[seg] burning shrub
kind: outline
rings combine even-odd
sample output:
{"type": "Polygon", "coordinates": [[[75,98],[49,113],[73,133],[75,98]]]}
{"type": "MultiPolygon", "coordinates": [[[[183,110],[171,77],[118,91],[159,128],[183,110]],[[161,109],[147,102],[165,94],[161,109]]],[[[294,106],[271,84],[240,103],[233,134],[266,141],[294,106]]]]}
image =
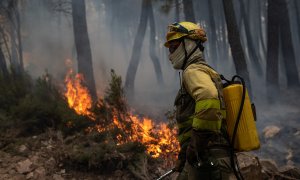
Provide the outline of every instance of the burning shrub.
{"type": "MultiPolygon", "coordinates": [[[[97,102],[92,103],[87,90],[82,82],[84,80],[83,76],[68,74],[66,80],[67,88],[65,92],[61,92],[57,86],[55,86],[51,77],[48,73],[34,81],[29,78],[25,79],[23,83],[11,82],[11,87],[5,87],[1,86],[0,91],[5,91],[7,97],[0,95],[0,99],[6,106],[0,109],[7,113],[4,115],[14,120],[15,124],[11,124],[10,127],[22,129],[20,135],[28,135],[37,134],[43,132],[50,127],[54,129],[61,129],[67,137],[65,141],[65,146],[62,154],[64,163],[68,167],[76,169],[104,171],[113,171],[117,169],[127,169],[137,176],[138,167],[143,167],[143,172],[147,173],[146,165],[138,165],[141,163],[149,163],[148,160],[160,158],[169,159],[163,163],[170,161],[171,163],[178,150],[177,140],[174,136],[175,131],[168,128],[166,123],[157,124],[152,119],[137,115],[129,110],[124,94],[121,77],[116,75],[112,69],[111,74],[111,81],[107,90],[104,98],[99,98],[97,102]],[[77,97],[83,95],[85,97],[77,97]]],[[[1,80],[0,83],[4,84],[5,80],[1,80]]]]}
{"type": "MultiPolygon", "coordinates": [[[[81,140],[77,143],[71,142],[68,150],[65,151],[66,157],[64,161],[67,166],[72,168],[84,170],[97,170],[97,172],[110,172],[119,169],[126,169],[132,173],[135,177],[142,177],[140,171],[147,175],[148,163],[155,163],[151,160],[163,158],[162,166],[171,167],[179,148],[177,141],[174,135],[176,131],[168,128],[167,123],[156,123],[152,119],[141,116],[129,111],[124,94],[121,77],[111,70],[111,80],[105,94],[103,99],[99,98],[91,109],[86,109],[77,113],[87,112],[85,114],[91,117],[89,121],[96,123],[88,128],[85,138],[90,137],[92,133],[94,138],[87,140],[81,140]]],[[[67,90],[67,92],[77,92],[83,89],[80,84],[76,83],[78,79],[75,78],[82,76],[73,75],[73,79],[68,78],[67,84],[73,84],[67,88],[75,88],[71,90],[67,90]]],[[[71,98],[71,102],[75,102],[79,99],[86,100],[91,98],[69,97],[66,98],[71,98]]],[[[78,106],[82,103],[78,101],[78,106]]],[[[87,94],[85,92],[81,94],[87,94]]]]}
{"type": "Polygon", "coordinates": [[[68,132],[74,129],[77,131],[84,129],[90,125],[86,119],[86,117],[77,115],[74,110],[69,107],[64,97],[56,86],[53,84],[51,76],[47,73],[42,77],[34,81],[25,73],[21,75],[18,75],[11,73],[7,79],[0,77],[0,109],[3,118],[0,122],[6,126],[0,126],[4,128],[12,127],[20,129],[20,135],[29,135],[41,133],[45,131],[45,129],[50,127],[55,129],[59,128],[68,132]],[[66,128],[66,122],[70,119],[74,120],[78,125],[71,128],[66,128]]]}

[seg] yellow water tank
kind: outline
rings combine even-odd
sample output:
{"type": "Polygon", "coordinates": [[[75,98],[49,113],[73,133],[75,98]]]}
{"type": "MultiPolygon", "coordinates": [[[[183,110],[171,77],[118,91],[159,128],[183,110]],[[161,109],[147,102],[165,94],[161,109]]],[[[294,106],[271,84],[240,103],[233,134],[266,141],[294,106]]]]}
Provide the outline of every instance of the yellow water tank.
{"type": "MultiPolygon", "coordinates": [[[[260,147],[260,144],[258,135],[255,122],[253,110],[251,104],[247,90],[246,89],[246,94],[245,98],[244,105],[240,119],[235,139],[234,148],[235,150],[240,152],[245,151],[249,151],[257,149],[260,147]]],[[[235,124],[240,108],[243,91],[243,86],[240,84],[231,84],[224,88],[223,87],[223,92],[227,116],[226,114],[227,131],[231,141],[233,135],[235,124]]]]}

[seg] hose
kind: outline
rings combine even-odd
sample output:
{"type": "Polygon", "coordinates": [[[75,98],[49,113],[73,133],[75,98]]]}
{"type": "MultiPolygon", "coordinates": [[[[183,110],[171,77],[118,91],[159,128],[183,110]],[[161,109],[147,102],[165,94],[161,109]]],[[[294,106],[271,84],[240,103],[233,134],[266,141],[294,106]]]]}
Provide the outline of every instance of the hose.
{"type": "Polygon", "coordinates": [[[246,89],[244,79],[241,77],[237,75],[233,76],[233,77],[231,82],[234,83],[234,80],[237,78],[239,78],[242,84],[242,97],[240,107],[237,118],[235,122],[234,130],[233,133],[231,141],[232,142],[231,147],[232,145],[231,154],[231,161],[232,167],[234,171],[234,173],[238,180],[244,180],[244,179],[240,171],[239,164],[235,162],[234,156],[235,158],[234,149],[234,145],[237,131],[243,109],[245,100],[246,93],[246,89]],[[237,169],[236,171],[235,165],[236,163],[237,169]]]}

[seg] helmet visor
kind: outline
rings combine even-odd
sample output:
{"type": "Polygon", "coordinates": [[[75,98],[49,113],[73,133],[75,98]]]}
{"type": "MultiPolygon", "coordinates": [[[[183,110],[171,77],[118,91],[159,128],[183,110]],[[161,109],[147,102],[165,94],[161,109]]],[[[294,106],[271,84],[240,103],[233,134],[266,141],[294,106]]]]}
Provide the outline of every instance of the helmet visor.
{"type": "Polygon", "coordinates": [[[189,33],[188,29],[187,29],[178,23],[176,22],[168,26],[168,32],[177,32],[187,34],[189,33]]]}

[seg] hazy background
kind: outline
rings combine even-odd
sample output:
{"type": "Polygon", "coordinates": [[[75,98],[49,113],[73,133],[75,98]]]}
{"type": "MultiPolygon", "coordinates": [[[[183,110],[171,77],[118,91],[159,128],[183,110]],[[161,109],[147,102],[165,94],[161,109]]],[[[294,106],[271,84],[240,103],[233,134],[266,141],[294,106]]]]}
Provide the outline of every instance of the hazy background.
{"type": "MultiPolygon", "coordinates": [[[[76,52],[74,42],[70,0],[58,6],[58,0],[50,1],[28,0],[23,2],[21,9],[21,21],[23,44],[24,67],[34,77],[41,76],[46,70],[53,75],[57,83],[63,83],[66,72],[65,60],[71,59],[76,70],[76,52]]],[[[118,75],[121,75],[124,82],[132,51],[133,44],[139,21],[142,0],[86,0],[87,18],[89,37],[91,43],[94,72],[98,94],[101,98],[110,79],[110,69],[114,69],[118,75]]],[[[270,105],[266,100],[266,86],[265,79],[266,57],[260,44],[257,45],[258,50],[264,72],[261,77],[256,74],[248,57],[247,60],[253,91],[252,99],[256,105],[258,119],[257,124],[261,135],[262,147],[257,153],[263,157],[270,158],[278,155],[278,162],[282,164],[291,163],[300,164],[300,154],[298,149],[300,140],[300,110],[299,106],[300,100],[299,89],[288,90],[281,56],[280,61],[280,87],[282,92],[280,97],[273,97],[277,100],[270,105]],[[265,138],[263,134],[264,128],[270,125],[278,126],[281,130],[271,139],[265,138]],[[292,152],[292,158],[286,157],[292,152]]],[[[179,88],[179,75],[172,67],[168,59],[168,51],[163,45],[168,24],[175,22],[175,6],[173,1],[153,1],[153,7],[156,30],[156,53],[159,58],[163,73],[164,86],[159,86],[156,80],[155,72],[149,54],[149,24],[148,26],[142,48],[142,53],[135,81],[135,99],[129,103],[140,113],[161,121],[166,121],[164,113],[172,109],[175,96],[179,88]],[[168,14],[163,9],[167,3],[171,4],[168,14]]],[[[215,61],[211,56],[215,51],[209,48],[210,39],[209,14],[207,7],[207,1],[198,1],[194,0],[194,8],[197,22],[207,30],[208,41],[205,45],[205,57],[207,62],[228,78],[236,73],[227,40],[222,35],[227,33],[225,26],[217,26],[218,44],[226,44],[219,47],[219,58],[215,61]]],[[[299,58],[300,52],[299,30],[296,19],[296,10],[291,1],[288,1],[293,41],[298,71],[300,71],[300,62],[299,58]]],[[[224,16],[222,2],[213,1],[214,15],[215,22],[224,22],[224,16]]],[[[261,22],[263,41],[266,45],[266,11],[262,10],[261,22]]],[[[250,16],[249,21],[256,17],[251,15],[258,10],[252,3],[251,7],[247,6],[250,16]]],[[[238,23],[240,16],[240,11],[237,0],[233,0],[238,23]]],[[[243,45],[247,56],[247,45],[245,45],[245,35],[244,28],[240,28],[243,45]]],[[[256,26],[252,24],[251,32],[261,31],[256,26]]],[[[262,8],[266,8],[266,1],[259,1],[262,8]]],[[[181,8],[179,16],[180,20],[185,20],[181,8]]]]}

